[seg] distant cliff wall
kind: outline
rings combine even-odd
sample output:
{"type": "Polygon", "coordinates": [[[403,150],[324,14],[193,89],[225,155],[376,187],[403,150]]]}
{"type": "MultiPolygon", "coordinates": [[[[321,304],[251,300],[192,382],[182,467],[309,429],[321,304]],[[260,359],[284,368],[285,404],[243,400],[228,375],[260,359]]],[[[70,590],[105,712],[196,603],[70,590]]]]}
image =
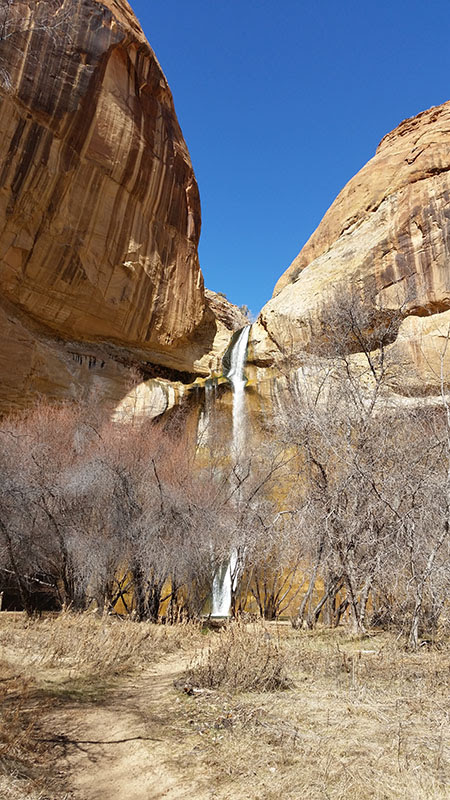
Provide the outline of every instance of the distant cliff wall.
{"type": "Polygon", "coordinates": [[[287,355],[294,366],[302,362],[302,354],[317,350],[323,331],[323,320],[331,317],[333,308],[345,297],[357,297],[367,311],[368,326],[374,325],[380,310],[399,314],[401,321],[395,341],[391,344],[391,355],[408,367],[405,390],[418,394],[439,392],[440,360],[450,323],[450,102],[404,121],[383,139],[373,158],[344,188],[298,256],[277,283],[273,297],[262,310],[253,328],[250,355],[256,365],[269,369],[287,355]]]}

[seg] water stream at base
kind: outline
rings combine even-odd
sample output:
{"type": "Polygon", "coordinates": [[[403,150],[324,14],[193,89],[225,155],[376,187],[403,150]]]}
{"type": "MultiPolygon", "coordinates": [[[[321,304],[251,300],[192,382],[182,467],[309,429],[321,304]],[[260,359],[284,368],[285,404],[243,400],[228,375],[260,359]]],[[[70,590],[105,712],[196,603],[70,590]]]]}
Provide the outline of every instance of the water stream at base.
{"type": "MultiPolygon", "coordinates": [[[[245,444],[245,390],[246,380],[244,373],[249,335],[251,326],[249,325],[242,329],[230,353],[230,367],[227,377],[232,385],[233,396],[232,419],[232,457],[238,463],[245,444]]],[[[233,574],[236,566],[237,556],[236,552],[232,552],[228,563],[224,564],[215,574],[212,589],[212,604],[211,617],[227,617],[230,612],[233,574]]]]}

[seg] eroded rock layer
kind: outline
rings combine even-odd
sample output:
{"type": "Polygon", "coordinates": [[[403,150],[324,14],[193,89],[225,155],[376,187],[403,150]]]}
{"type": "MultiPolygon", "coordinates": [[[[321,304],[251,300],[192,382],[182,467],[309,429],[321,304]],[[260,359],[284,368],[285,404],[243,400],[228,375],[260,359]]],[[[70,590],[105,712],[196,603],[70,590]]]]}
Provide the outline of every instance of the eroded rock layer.
{"type": "Polygon", "coordinates": [[[372,159],[344,188],[298,256],[277,283],[272,300],[265,306],[252,330],[251,352],[254,362],[261,367],[269,367],[284,355],[298,361],[302,352],[314,350],[322,332],[321,322],[344,297],[357,296],[375,319],[380,310],[398,312],[403,320],[394,345],[403,360],[409,360],[412,367],[408,391],[430,392],[438,388],[441,354],[449,325],[450,293],[450,102],[405,121],[383,139],[372,159]]]}
{"type": "MultiPolygon", "coordinates": [[[[0,293],[3,309],[0,336],[7,344],[9,361],[33,362],[36,381],[41,373],[36,361],[41,333],[50,349],[52,339],[115,345],[133,353],[133,357],[179,370],[208,373],[218,325],[205,299],[197,252],[200,229],[200,200],[190,158],[175,114],[172,97],[166,79],[128,3],[123,0],[19,0],[0,9],[0,293]],[[15,342],[9,325],[16,314],[19,328],[23,322],[28,333],[15,342]]],[[[51,394],[51,383],[59,395],[57,368],[44,367],[46,390],[51,394]]],[[[22,384],[6,365],[5,385],[20,393],[22,384]]]]}

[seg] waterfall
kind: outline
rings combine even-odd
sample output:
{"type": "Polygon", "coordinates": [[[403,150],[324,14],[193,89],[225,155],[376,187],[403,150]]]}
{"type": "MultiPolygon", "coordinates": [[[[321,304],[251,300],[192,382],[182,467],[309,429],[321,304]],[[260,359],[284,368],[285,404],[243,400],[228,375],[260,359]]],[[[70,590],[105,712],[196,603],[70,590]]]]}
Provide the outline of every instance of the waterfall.
{"type": "Polygon", "coordinates": [[[228,617],[230,611],[232,588],[232,578],[235,567],[236,567],[237,555],[234,550],[228,562],[224,564],[216,571],[213,582],[212,591],[212,600],[211,617],[228,617]]]}
{"type": "Polygon", "coordinates": [[[233,408],[232,413],[233,427],[232,436],[233,456],[238,458],[241,450],[244,446],[245,432],[244,427],[245,405],[245,399],[244,395],[245,391],[246,380],[244,373],[249,335],[251,326],[247,325],[240,333],[230,353],[230,367],[227,377],[232,385],[233,395],[233,408]]]}
{"type": "MultiPolygon", "coordinates": [[[[229,352],[229,368],[226,375],[232,386],[233,396],[232,419],[232,457],[238,460],[245,444],[245,391],[246,379],[244,373],[248,342],[251,325],[248,325],[240,331],[229,352]]],[[[228,562],[215,573],[212,590],[212,604],[211,617],[227,617],[230,611],[233,575],[237,560],[237,554],[234,550],[228,562]]]]}

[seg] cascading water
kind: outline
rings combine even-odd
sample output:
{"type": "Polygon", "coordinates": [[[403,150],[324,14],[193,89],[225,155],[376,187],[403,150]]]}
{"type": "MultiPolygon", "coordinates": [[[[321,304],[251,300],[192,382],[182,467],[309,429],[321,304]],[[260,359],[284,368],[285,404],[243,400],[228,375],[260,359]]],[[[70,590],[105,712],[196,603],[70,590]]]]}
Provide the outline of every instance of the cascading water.
{"type": "MultiPolygon", "coordinates": [[[[251,324],[241,330],[229,354],[230,366],[226,376],[232,385],[233,396],[232,419],[232,456],[238,461],[245,444],[245,391],[246,379],[244,375],[248,342],[251,324]]],[[[229,615],[231,602],[232,588],[232,582],[237,560],[237,553],[233,552],[228,563],[223,565],[215,574],[212,589],[212,604],[211,617],[225,617],[229,615]]]]}
{"type": "Polygon", "coordinates": [[[232,588],[232,577],[236,566],[237,556],[233,550],[229,562],[224,564],[216,571],[213,582],[212,591],[212,600],[211,617],[227,617],[230,612],[232,588]]]}
{"type": "Polygon", "coordinates": [[[244,429],[245,407],[245,390],[246,380],[244,373],[249,335],[251,326],[247,325],[240,333],[230,355],[230,369],[227,376],[232,385],[233,395],[233,408],[232,412],[233,428],[233,454],[237,459],[244,445],[245,433],[244,429]]]}

